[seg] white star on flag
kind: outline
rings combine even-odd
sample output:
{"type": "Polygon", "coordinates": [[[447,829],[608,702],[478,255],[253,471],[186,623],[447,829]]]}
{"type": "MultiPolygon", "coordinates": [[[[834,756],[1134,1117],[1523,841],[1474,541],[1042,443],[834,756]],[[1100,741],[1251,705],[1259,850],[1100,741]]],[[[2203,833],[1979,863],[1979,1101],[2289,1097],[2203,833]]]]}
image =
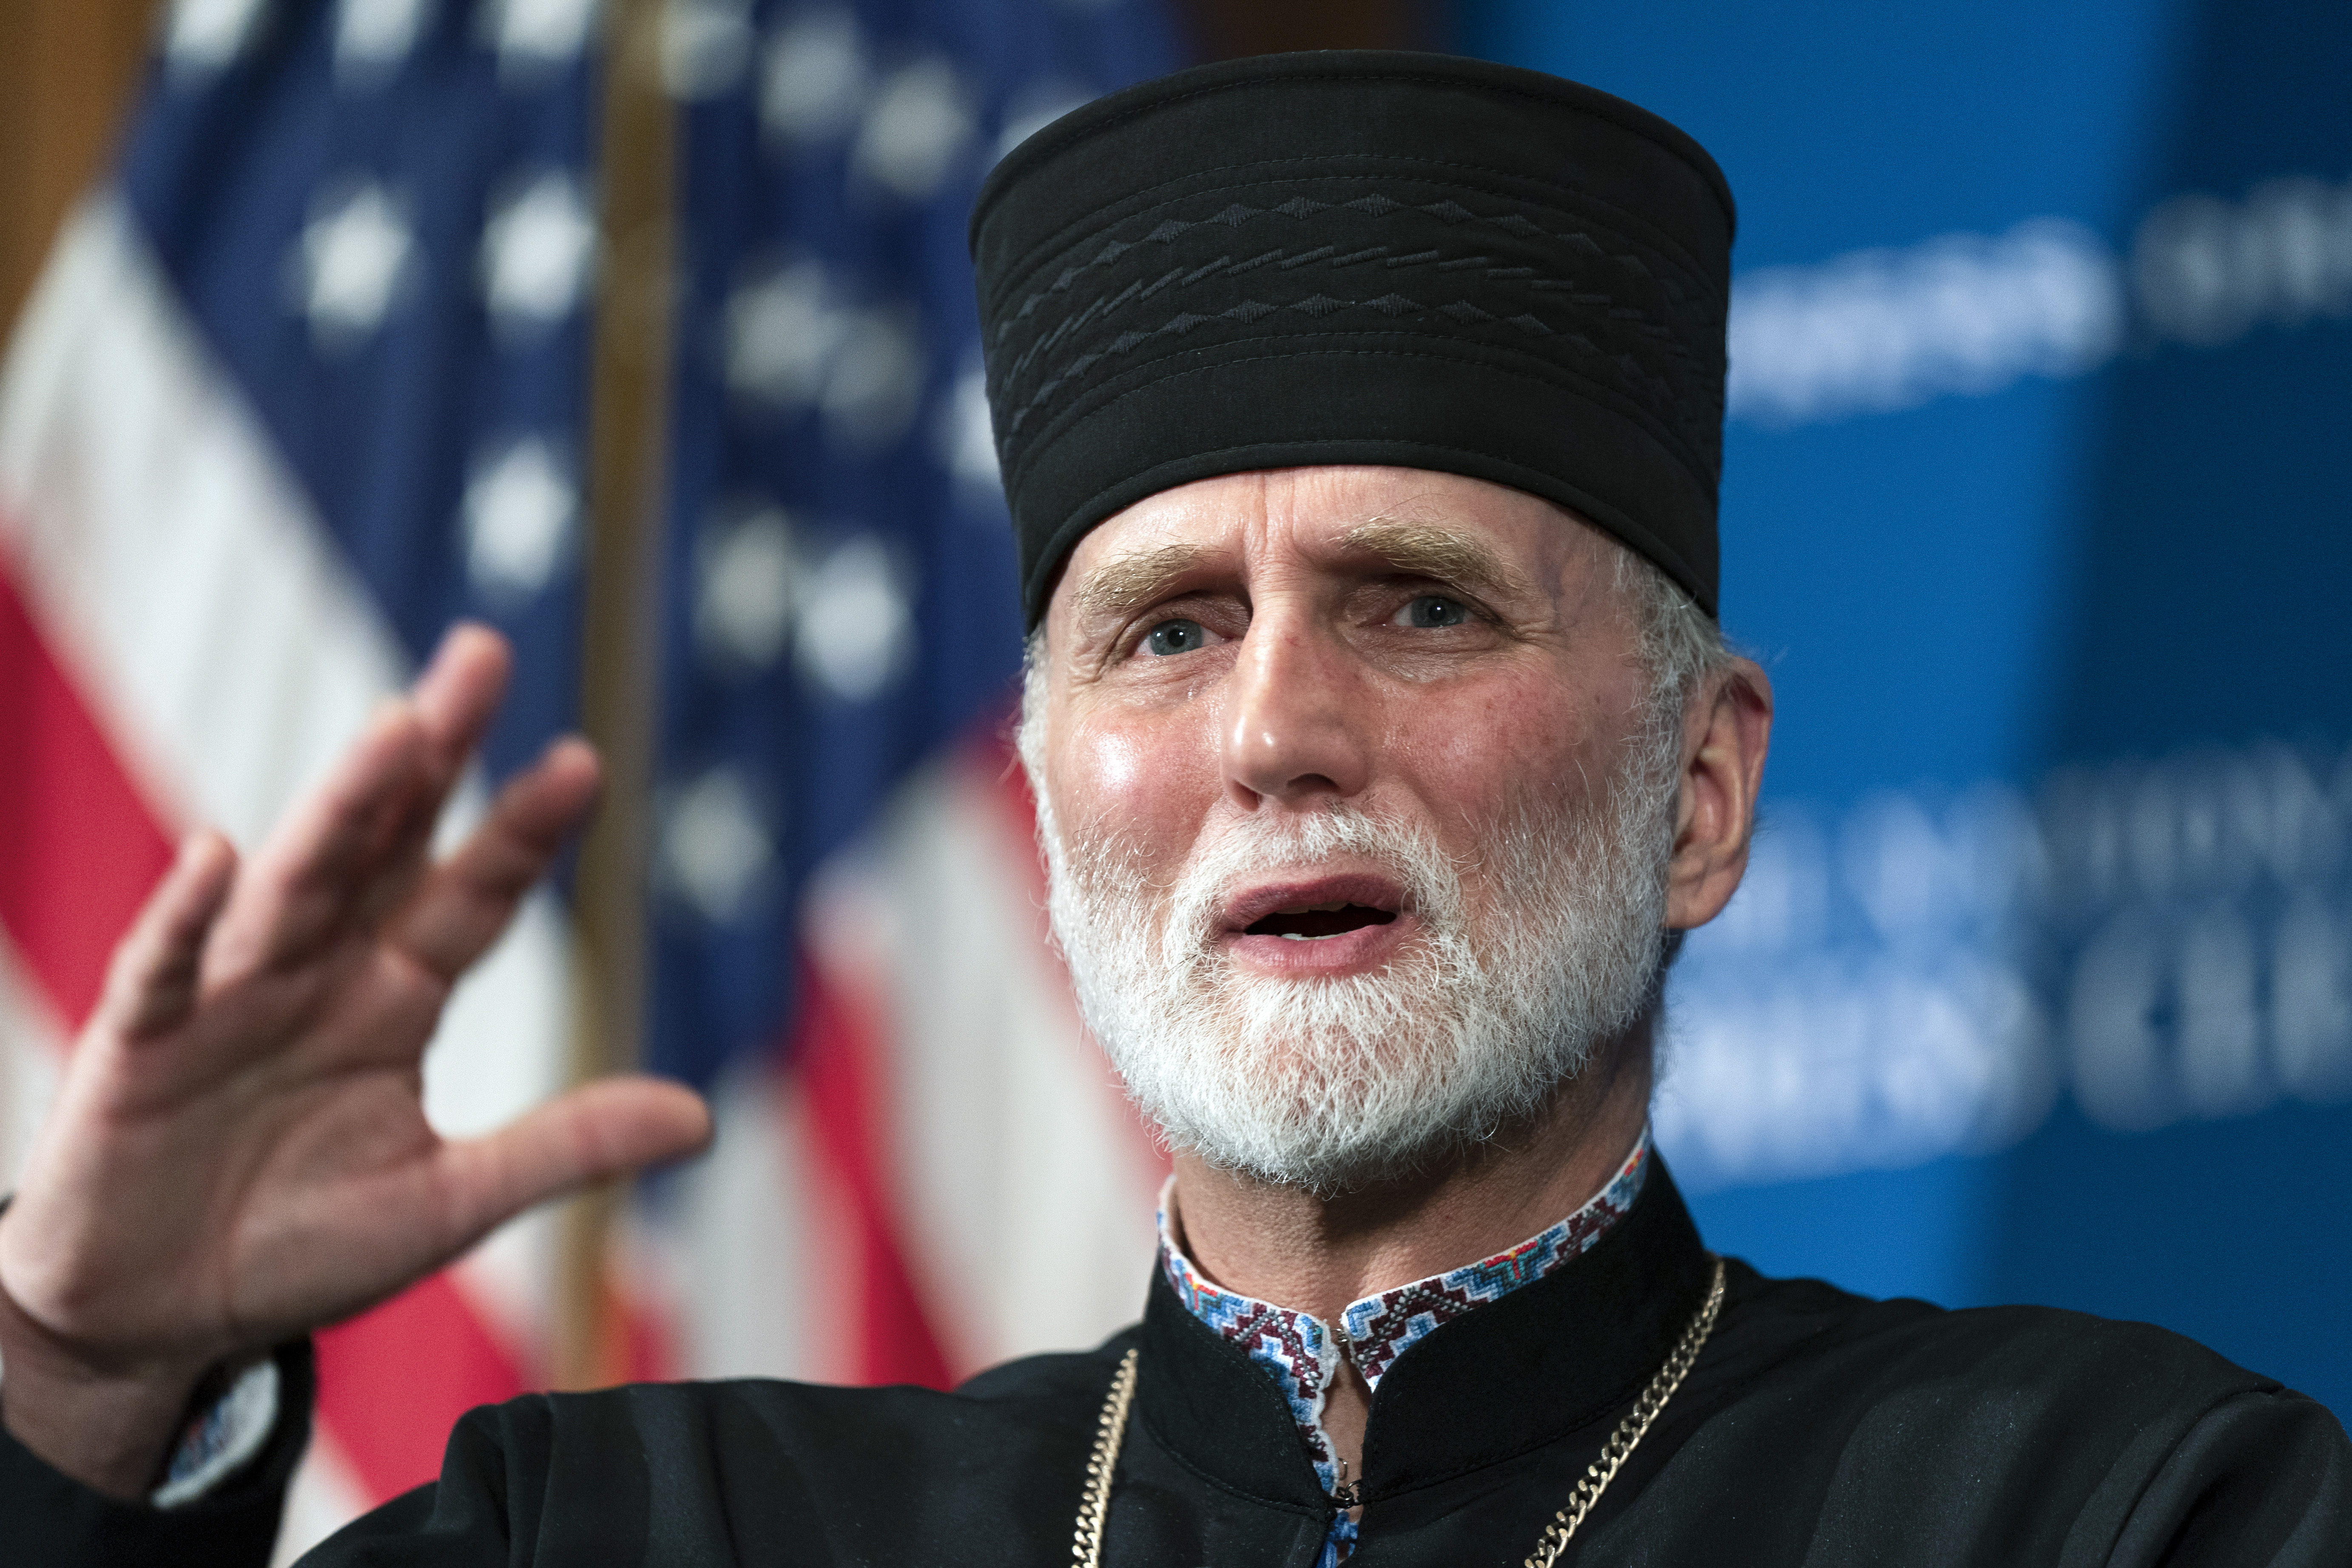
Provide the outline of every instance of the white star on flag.
{"type": "Polygon", "coordinates": [[[954,69],[943,59],[932,58],[908,66],[892,74],[882,85],[869,107],[851,161],[856,173],[909,201],[923,200],[939,189],[955,156],[974,132],[974,121],[966,89],[954,69]]]}
{"type": "Polygon", "coordinates": [[[797,143],[843,133],[856,120],[869,89],[870,78],[864,43],[854,17],[845,13],[827,11],[800,16],[775,33],[766,48],[760,89],[760,107],[763,126],[770,137],[797,143]]]}
{"type": "Polygon", "coordinates": [[[598,8],[598,0],[492,0],[483,13],[488,38],[499,53],[501,78],[535,78],[580,56],[598,8]]]}
{"type": "Polygon", "coordinates": [[[876,308],[851,313],[827,371],[820,404],[831,442],[855,452],[874,452],[889,445],[903,434],[919,407],[927,367],[919,329],[911,310],[876,308]]]}
{"type": "MultiPolygon", "coordinates": [[[[999,459],[993,438],[992,415],[987,397],[984,370],[974,364],[960,376],[942,412],[938,432],[940,449],[959,484],[991,495],[1002,484],[999,459]]],[[[986,520],[992,526],[1002,526],[1001,519],[992,515],[986,520]]]]}
{"type": "Polygon", "coordinates": [[[850,312],[834,305],[834,289],[821,264],[804,260],[739,288],[728,301],[728,382],[737,392],[792,410],[815,403],[823,392],[827,370],[851,327],[850,312]]]}
{"type": "Polygon", "coordinates": [[[576,308],[593,268],[597,239],[595,221],[574,179],[563,171],[543,174],[501,205],[485,227],[480,262],[485,297],[494,322],[504,330],[547,327],[560,320],[576,308]]]}
{"type": "Polygon", "coordinates": [[[325,205],[304,228],[298,251],[299,305],[310,320],[315,339],[329,348],[344,348],[373,332],[384,319],[412,264],[415,242],[398,202],[380,184],[371,182],[348,188],[347,193],[325,205]]]}
{"type": "Polygon", "coordinates": [[[661,868],[671,889],[715,925],[731,920],[768,873],[774,858],[774,842],[741,776],[732,768],[717,767],[677,792],[663,813],[661,868]]]}
{"type": "Polygon", "coordinates": [[[164,47],[165,57],[173,67],[210,72],[227,66],[243,52],[263,6],[263,0],[176,0],[168,23],[164,47]]]}
{"type": "Polygon", "coordinates": [[[881,540],[867,533],[845,541],[829,555],[797,594],[798,623],[794,640],[795,660],[803,677],[843,702],[870,701],[904,666],[914,644],[911,612],[888,551],[881,540]]]}
{"type": "Polygon", "coordinates": [[[831,439],[854,451],[873,452],[900,437],[920,405],[926,371],[917,320],[905,308],[856,308],[841,301],[837,286],[820,263],[802,260],[738,287],[728,302],[728,382],[737,394],[788,413],[820,407],[831,439]]]}
{"type": "Polygon", "coordinates": [[[727,528],[709,531],[700,542],[695,624],[708,663],[720,670],[759,669],[772,664],[782,650],[791,628],[796,587],[802,571],[791,521],[780,508],[769,507],[727,528]]]}
{"type": "Polygon", "coordinates": [[[568,468],[541,439],[525,438],[476,473],[464,501],[467,574],[476,590],[493,602],[514,602],[540,592],[569,554],[578,509],[578,491],[568,468]]]}
{"type": "Polygon", "coordinates": [[[750,0],[670,0],[663,14],[661,35],[663,80],[668,91],[679,100],[691,101],[719,96],[733,88],[743,73],[751,48],[752,28],[750,0]]]}
{"type": "Polygon", "coordinates": [[[371,85],[390,75],[412,50],[420,29],[426,0],[343,0],[337,12],[333,55],[339,78],[355,78],[371,85]]]}

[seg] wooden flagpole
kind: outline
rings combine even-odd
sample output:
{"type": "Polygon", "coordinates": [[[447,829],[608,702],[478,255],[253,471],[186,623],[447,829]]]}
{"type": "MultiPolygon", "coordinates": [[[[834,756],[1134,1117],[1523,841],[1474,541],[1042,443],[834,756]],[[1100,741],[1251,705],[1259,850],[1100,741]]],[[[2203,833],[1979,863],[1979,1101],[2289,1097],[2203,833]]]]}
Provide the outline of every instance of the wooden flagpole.
{"type": "Polygon", "coordinates": [[[158,0],[0,0],[0,338],[29,294],[60,225],[76,202],[104,173],[149,56],[158,0]]]}
{"type": "MultiPolygon", "coordinates": [[[[582,676],[582,729],[604,757],[606,784],[598,812],[582,845],[575,894],[574,1040],[570,1075],[574,1083],[637,1064],[645,990],[646,919],[654,724],[657,562],[664,464],[674,248],[674,110],[661,75],[662,0],[614,0],[607,7],[600,150],[600,256],[595,294],[587,485],[589,520],[582,676]]],[[[551,1375],[557,1387],[604,1385],[628,1376],[625,1324],[617,1309],[612,1247],[625,1189],[615,1183],[572,1200],[563,1213],[551,1375]]]]}

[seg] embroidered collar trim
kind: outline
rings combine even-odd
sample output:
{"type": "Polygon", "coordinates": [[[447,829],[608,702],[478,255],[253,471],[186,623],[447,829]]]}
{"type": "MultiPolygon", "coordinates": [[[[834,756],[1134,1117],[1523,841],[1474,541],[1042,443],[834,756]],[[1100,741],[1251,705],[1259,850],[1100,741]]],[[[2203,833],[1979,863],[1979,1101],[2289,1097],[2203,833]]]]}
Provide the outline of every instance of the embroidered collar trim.
{"type": "Polygon", "coordinates": [[[1396,1287],[1349,1304],[1336,1324],[1217,1286],[1202,1277],[1178,1244],[1172,1179],[1161,1197],[1159,1219],[1160,1268],[1179,1299],[1194,1316],[1243,1350],[1283,1392],[1322,1485],[1329,1491],[1339,1484],[1336,1458],[1321,1421],[1325,1400],[1344,1357],[1373,1392],[1399,1355],[1437,1327],[1552,1272],[1596,1243],[1633,1207],[1650,1166],[1651,1134],[1646,1124],[1627,1158],[1602,1189],[1572,1215],[1513,1248],[1481,1261],[1396,1287]]]}

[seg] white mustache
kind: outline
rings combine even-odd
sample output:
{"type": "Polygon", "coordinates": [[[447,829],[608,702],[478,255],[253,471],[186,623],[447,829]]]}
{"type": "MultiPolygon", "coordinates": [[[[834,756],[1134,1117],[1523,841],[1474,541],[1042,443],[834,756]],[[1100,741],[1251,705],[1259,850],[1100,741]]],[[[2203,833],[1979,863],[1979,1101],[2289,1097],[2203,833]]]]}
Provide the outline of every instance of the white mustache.
{"type": "Polygon", "coordinates": [[[1460,924],[1467,899],[1459,869],[1429,835],[1403,822],[1378,818],[1340,801],[1307,816],[1276,819],[1256,815],[1238,821],[1191,857],[1170,890],[1161,946],[1164,962],[1192,965],[1213,956],[1221,912],[1244,886],[1286,873],[1318,873],[1343,862],[1349,870],[1373,869],[1395,882],[1403,893],[1403,906],[1430,925],[1460,924]]]}

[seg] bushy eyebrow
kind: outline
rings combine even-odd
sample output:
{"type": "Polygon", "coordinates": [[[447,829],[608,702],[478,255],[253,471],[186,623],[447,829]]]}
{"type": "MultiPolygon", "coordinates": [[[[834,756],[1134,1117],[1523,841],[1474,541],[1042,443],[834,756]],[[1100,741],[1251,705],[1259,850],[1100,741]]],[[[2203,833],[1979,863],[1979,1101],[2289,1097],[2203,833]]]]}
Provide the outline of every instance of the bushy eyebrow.
{"type": "Polygon", "coordinates": [[[1424,577],[1503,596],[1527,593],[1528,580],[1485,543],[1461,531],[1431,523],[1388,517],[1374,517],[1349,530],[1339,541],[1347,551],[1375,558],[1401,575],[1424,577]]]}
{"type": "Polygon", "coordinates": [[[1192,544],[1171,544],[1113,558],[1092,570],[1073,591],[1072,608],[1081,620],[1124,613],[1160,596],[1170,584],[1199,567],[1213,552],[1206,547],[1192,544]]]}
{"type": "MultiPolygon", "coordinates": [[[[1340,537],[1339,545],[1349,554],[1372,558],[1398,575],[1429,578],[1467,589],[1507,596],[1527,592],[1527,580],[1486,544],[1461,531],[1432,523],[1377,517],[1356,526],[1340,537]]],[[[1088,573],[1073,590],[1072,609],[1082,620],[1121,615],[1162,595],[1170,585],[1196,570],[1215,552],[1204,545],[1172,543],[1113,558],[1088,573]]]]}

